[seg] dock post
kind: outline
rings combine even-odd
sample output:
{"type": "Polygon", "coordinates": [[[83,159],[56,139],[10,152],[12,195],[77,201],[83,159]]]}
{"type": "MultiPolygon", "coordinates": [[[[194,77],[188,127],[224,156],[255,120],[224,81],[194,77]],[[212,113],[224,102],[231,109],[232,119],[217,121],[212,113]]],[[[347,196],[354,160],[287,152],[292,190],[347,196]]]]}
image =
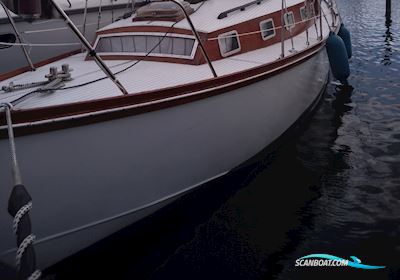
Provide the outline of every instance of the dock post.
{"type": "Polygon", "coordinates": [[[391,23],[391,0],[386,0],[386,11],[385,15],[386,19],[386,23],[391,23]]]}

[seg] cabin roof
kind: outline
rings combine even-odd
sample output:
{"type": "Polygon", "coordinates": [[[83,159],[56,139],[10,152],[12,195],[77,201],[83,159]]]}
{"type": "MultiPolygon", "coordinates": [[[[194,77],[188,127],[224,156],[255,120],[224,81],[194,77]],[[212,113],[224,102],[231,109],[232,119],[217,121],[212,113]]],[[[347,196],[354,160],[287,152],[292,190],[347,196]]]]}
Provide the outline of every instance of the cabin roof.
{"type": "MultiPolygon", "coordinates": [[[[244,12],[239,10],[228,15],[226,18],[218,19],[218,15],[223,12],[242,5],[247,4],[252,1],[246,0],[209,0],[204,2],[191,5],[197,11],[190,16],[198,32],[209,33],[238,24],[260,17],[266,14],[272,13],[281,10],[281,1],[276,1],[266,0],[257,5],[248,6],[244,12]]],[[[154,26],[171,27],[173,24],[175,28],[190,29],[190,28],[186,20],[182,20],[177,23],[170,21],[132,21],[132,17],[118,21],[99,30],[100,31],[123,27],[138,26],[154,26]]],[[[304,2],[304,0],[286,0],[286,5],[289,7],[304,2]]]]}
{"type": "MultiPolygon", "coordinates": [[[[49,72],[49,68],[53,66],[60,68],[62,64],[68,63],[73,70],[71,81],[66,82],[65,88],[51,93],[42,92],[31,96],[22,102],[16,105],[15,109],[30,109],[93,100],[121,95],[121,93],[109,79],[98,80],[106,76],[93,61],[85,61],[86,54],[81,53],[38,68],[35,72],[26,72],[22,74],[0,82],[0,88],[10,83],[21,84],[43,81],[45,76],[49,72]],[[74,86],[87,84],[91,84],[79,87],[74,86]]],[[[130,94],[135,94],[189,84],[212,78],[212,74],[207,64],[195,65],[189,65],[156,61],[142,61],[138,63],[129,60],[111,61],[106,61],[114,73],[126,68],[126,71],[117,76],[130,94]]],[[[281,44],[279,42],[266,47],[228,57],[212,62],[219,77],[247,70],[279,60],[281,53],[281,44]]],[[[293,36],[293,43],[295,50],[300,52],[320,42],[315,28],[312,26],[308,28],[310,43],[309,47],[306,43],[306,31],[293,36]]],[[[13,101],[29,92],[34,91],[35,87],[13,92],[0,92],[0,103],[13,101]]],[[[330,31],[328,24],[332,20],[327,12],[327,21],[322,21],[323,29],[323,37],[327,37],[330,31]]],[[[295,54],[290,50],[291,39],[287,38],[285,42],[285,57],[295,54]]],[[[254,9],[251,13],[252,18],[257,16],[257,10],[261,10],[260,15],[273,12],[271,7],[266,12],[262,9],[254,9]]],[[[234,14],[222,20],[239,21],[238,16],[234,14]]],[[[241,21],[251,15],[239,12],[241,21]]],[[[208,0],[204,5],[211,5],[219,0],[208,0]]],[[[288,4],[298,3],[303,1],[297,0],[287,0],[288,4]]],[[[199,14],[194,14],[193,18],[200,24],[199,14]]],[[[202,7],[202,13],[206,13],[211,6],[202,7]]],[[[238,4],[245,2],[242,0],[228,0],[238,4]]],[[[267,0],[267,1],[280,3],[280,1],[267,0]]],[[[123,24],[123,20],[114,24],[123,24]]],[[[210,26],[207,22],[204,27],[210,26]]],[[[324,5],[324,9],[329,9],[324,5]]],[[[215,15],[220,13],[211,13],[215,15]]],[[[183,20],[180,24],[184,24],[183,20]]]]}

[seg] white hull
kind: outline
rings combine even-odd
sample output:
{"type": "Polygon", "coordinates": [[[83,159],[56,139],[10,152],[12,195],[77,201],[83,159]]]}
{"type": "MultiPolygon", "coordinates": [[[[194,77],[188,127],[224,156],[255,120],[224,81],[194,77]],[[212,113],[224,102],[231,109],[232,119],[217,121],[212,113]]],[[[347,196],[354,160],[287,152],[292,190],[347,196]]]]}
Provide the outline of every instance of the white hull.
{"type": "MultiPolygon", "coordinates": [[[[308,60],[275,76],[227,93],[166,109],[105,122],[17,138],[16,145],[24,182],[33,199],[32,221],[33,231],[37,236],[36,248],[38,268],[44,268],[139,220],[174,200],[181,194],[211,179],[227,173],[262,150],[284,133],[311,106],[325,86],[329,68],[325,48],[308,60]]],[[[15,257],[15,238],[12,232],[12,219],[4,211],[0,211],[1,230],[0,235],[0,260],[13,265],[15,257]]],[[[0,181],[0,204],[5,208],[12,185],[8,146],[8,141],[3,139],[0,144],[0,181]]]]}

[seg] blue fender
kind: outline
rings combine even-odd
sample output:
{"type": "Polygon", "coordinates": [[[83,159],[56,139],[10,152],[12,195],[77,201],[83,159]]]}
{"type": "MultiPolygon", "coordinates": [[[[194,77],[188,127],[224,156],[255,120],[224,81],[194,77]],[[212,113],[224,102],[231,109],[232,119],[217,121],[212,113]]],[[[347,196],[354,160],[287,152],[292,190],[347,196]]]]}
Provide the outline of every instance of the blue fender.
{"type": "Polygon", "coordinates": [[[345,27],[343,23],[342,22],[340,29],[338,33],[338,36],[341,37],[344,42],[346,49],[348,57],[349,58],[353,57],[352,56],[352,48],[351,35],[349,30],[345,27]]]}
{"type": "Polygon", "coordinates": [[[347,79],[350,74],[350,70],[348,58],[348,54],[346,49],[345,44],[341,37],[340,37],[333,32],[330,32],[329,36],[326,42],[326,47],[329,60],[333,76],[343,84],[347,85],[347,79]]]}

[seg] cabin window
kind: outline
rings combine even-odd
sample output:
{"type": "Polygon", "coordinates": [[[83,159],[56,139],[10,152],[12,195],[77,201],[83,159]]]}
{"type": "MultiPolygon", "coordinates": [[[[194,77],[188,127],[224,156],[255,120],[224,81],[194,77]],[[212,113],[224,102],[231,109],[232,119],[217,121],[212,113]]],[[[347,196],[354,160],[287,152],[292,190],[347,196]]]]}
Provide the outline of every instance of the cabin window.
{"type": "Polygon", "coordinates": [[[161,35],[159,36],[155,35],[129,34],[131,35],[111,36],[100,37],[95,46],[96,51],[100,54],[105,54],[109,55],[113,54],[126,55],[145,55],[162,56],[182,58],[193,58],[196,50],[195,45],[195,39],[193,38],[168,36],[166,37],[161,35]]]}
{"type": "Polygon", "coordinates": [[[288,30],[294,27],[295,25],[294,15],[293,12],[289,12],[284,14],[284,18],[285,28],[288,30]]]}
{"type": "Polygon", "coordinates": [[[275,28],[273,19],[270,19],[260,22],[260,25],[261,35],[263,39],[263,40],[267,40],[275,36],[276,32],[275,33],[275,28]]]}
{"type": "Polygon", "coordinates": [[[222,57],[226,57],[236,53],[240,52],[241,48],[239,37],[237,31],[232,31],[219,35],[218,38],[219,46],[222,57]]]}

